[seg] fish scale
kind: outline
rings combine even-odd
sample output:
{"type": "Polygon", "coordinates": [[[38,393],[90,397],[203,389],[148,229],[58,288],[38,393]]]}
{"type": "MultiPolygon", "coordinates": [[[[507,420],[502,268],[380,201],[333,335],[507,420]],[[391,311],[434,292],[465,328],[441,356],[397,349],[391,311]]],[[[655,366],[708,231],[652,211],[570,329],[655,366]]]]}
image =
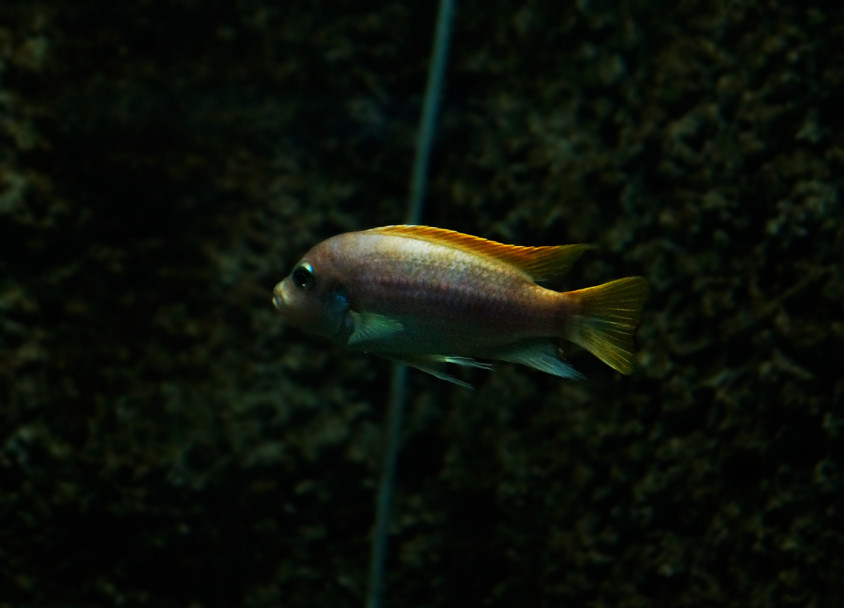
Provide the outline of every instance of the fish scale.
{"type": "MultiPolygon", "coordinates": [[[[526,322],[531,318],[520,301],[502,295],[508,288],[512,290],[518,283],[522,283],[521,278],[504,265],[491,269],[474,262],[469,255],[461,252],[449,252],[454,259],[450,262],[436,261],[443,253],[435,246],[430,248],[429,256],[413,263],[419,265],[418,272],[412,273],[409,281],[411,297],[415,302],[413,312],[419,313],[426,312],[433,315],[434,319],[443,319],[464,324],[468,323],[479,329],[494,331],[499,324],[504,323],[512,330],[517,330],[517,324],[526,322]],[[516,314],[516,307],[521,307],[520,314],[516,314]]],[[[383,297],[393,297],[398,301],[389,308],[394,309],[403,305],[408,294],[397,288],[386,295],[377,291],[371,294],[370,304],[373,311],[379,312],[379,299],[383,297]]],[[[393,272],[400,273],[403,263],[400,257],[394,260],[397,267],[393,272]]]]}
{"type": "MultiPolygon", "coordinates": [[[[505,307],[509,300],[496,296],[509,269],[503,265],[493,271],[476,262],[467,254],[457,251],[443,251],[441,246],[420,242],[404,247],[406,239],[391,237],[394,247],[379,247],[368,257],[360,254],[367,249],[365,241],[356,244],[355,248],[343,252],[347,259],[368,259],[368,264],[349,264],[347,268],[348,281],[359,285],[360,307],[380,313],[402,309],[407,313],[427,312],[439,318],[465,320],[468,313],[475,312],[488,316],[505,307]]],[[[512,284],[519,277],[509,277],[512,284]]]]}

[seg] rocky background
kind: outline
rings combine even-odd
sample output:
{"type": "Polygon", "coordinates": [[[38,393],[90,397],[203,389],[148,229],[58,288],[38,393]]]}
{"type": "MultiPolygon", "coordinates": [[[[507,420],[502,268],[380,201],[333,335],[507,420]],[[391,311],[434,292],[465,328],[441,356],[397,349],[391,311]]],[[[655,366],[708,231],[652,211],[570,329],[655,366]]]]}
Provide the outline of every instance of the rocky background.
{"type": "MultiPolygon", "coordinates": [[[[806,607],[844,606],[844,430],[842,364],[844,120],[844,12],[825,3],[460,0],[424,222],[518,244],[596,243],[568,278],[573,289],[636,273],[652,282],[635,374],[623,378],[583,351],[569,354],[588,380],[570,383],[513,365],[460,373],[478,388],[470,392],[412,371],[386,580],[385,606],[806,607]]],[[[4,0],[0,13],[0,606],[361,607],[365,596],[375,493],[383,453],[389,362],[338,350],[283,326],[269,304],[271,288],[311,244],[339,232],[402,221],[435,19],[436,3],[148,0],[137,2],[4,0]]]]}

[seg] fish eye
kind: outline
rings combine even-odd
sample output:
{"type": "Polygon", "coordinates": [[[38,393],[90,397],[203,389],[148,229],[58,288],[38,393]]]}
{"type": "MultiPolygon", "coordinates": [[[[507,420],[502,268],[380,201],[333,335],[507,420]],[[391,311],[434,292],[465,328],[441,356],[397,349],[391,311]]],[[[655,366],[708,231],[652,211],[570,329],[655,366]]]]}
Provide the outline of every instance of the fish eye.
{"type": "Polygon", "coordinates": [[[314,280],[313,269],[309,263],[304,262],[296,267],[291,274],[291,279],[296,286],[303,289],[309,289],[313,284],[314,280]]]}

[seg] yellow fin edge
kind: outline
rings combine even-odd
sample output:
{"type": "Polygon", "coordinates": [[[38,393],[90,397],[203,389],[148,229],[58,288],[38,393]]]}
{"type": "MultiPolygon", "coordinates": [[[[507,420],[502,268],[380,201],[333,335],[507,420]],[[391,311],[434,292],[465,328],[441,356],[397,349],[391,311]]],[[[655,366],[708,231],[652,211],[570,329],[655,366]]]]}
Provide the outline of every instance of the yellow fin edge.
{"type": "Polygon", "coordinates": [[[534,281],[547,280],[565,275],[576,261],[592,245],[578,244],[531,247],[504,244],[451,230],[426,226],[406,225],[393,225],[370,229],[364,232],[398,235],[439,244],[466,252],[490,257],[515,267],[525,273],[534,281]]]}

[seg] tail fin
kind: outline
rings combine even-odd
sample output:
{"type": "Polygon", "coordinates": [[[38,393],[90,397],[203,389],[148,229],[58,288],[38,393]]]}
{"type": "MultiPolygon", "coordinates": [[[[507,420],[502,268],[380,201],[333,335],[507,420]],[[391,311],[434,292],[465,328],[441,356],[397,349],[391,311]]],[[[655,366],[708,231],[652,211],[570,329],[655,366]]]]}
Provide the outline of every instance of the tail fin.
{"type": "Polygon", "coordinates": [[[633,334],[642,317],[642,307],[648,291],[648,282],[642,277],[627,277],[589,288],[568,292],[567,296],[574,299],[575,314],[569,323],[566,338],[586,349],[616,370],[624,374],[630,374],[633,366],[633,334]]]}

